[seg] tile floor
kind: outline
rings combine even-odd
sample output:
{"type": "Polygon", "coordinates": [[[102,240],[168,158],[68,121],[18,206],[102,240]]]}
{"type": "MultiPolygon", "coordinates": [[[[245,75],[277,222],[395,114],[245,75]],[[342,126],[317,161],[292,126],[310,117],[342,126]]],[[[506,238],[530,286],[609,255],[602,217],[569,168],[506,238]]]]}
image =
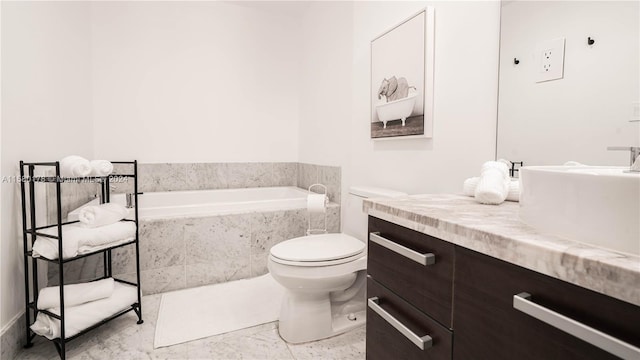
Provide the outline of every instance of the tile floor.
{"type": "MultiPolygon", "coordinates": [[[[67,359],[72,360],[88,359],[121,360],[154,359],[274,359],[310,359],[345,360],[365,358],[365,331],[363,327],[339,336],[315,342],[296,345],[287,344],[279,337],[276,323],[271,323],[164,348],[153,349],[153,341],[161,294],[143,296],[144,325],[136,325],[136,316],[132,312],[74,340],[67,345],[67,359]]],[[[15,359],[53,360],[59,359],[54,346],[41,337],[36,337],[35,345],[30,349],[23,349],[15,359]]]]}

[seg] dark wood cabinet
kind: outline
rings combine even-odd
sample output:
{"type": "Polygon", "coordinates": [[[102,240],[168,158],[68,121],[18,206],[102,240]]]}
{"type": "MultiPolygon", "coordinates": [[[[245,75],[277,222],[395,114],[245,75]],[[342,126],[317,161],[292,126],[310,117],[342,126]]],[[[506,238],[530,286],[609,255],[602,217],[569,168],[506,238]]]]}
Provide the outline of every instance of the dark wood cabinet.
{"type": "MultiPolygon", "coordinates": [[[[367,297],[377,301],[367,309],[367,359],[432,359],[477,360],[526,359],[536,360],[619,359],[608,352],[524,312],[534,307],[537,311],[552,312],[568,322],[589,327],[635,347],[640,347],[640,307],[604,295],[473,251],[374,217],[369,217],[369,230],[379,236],[369,240],[367,297]],[[415,337],[429,335],[433,340],[430,348],[423,350],[416,346],[415,337]],[[519,301],[523,309],[514,309],[514,295],[530,293],[526,301],[519,301]],[[433,254],[436,261],[427,266],[420,262],[426,254],[433,254]],[[399,329],[388,316],[400,323],[406,329],[399,329]],[[406,330],[416,336],[406,336],[406,330]],[[380,316],[381,308],[386,317],[380,316]]],[[[635,354],[626,357],[635,360],[635,354]]]]}
{"type": "Polygon", "coordinates": [[[418,254],[433,254],[432,264],[426,265],[421,264],[380,244],[370,240],[368,247],[368,274],[380,283],[388,288],[420,310],[432,317],[445,326],[450,328],[452,320],[453,272],[454,262],[454,245],[433,237],[374,217],[369,217],[369,232],[378,233],[382,240],[391,242],[418,254]]]}
{"type": "Polygon", "coordinates": [[[531,301],[553,311],[636,346],[640,346],[640,308],[631,304],[541,274],[458,246],[456,252],[454,311],[454,343],[453,358],[462,360],[481,359],[616,359],[619,358],[518,310],[514,309],[513,296],[525,292],[531,294],[531,301]]]}
{"type": "Polygon", "coordinates": [[[452,343],[452,332],[371,278],[369,278],[367,284],[367,299],[376,299],[379,311],[386,312],[393,319],[385,319],[370,307],[367,310],[367,337],[366,341],[367,353],[367,359],[404,359],[408,360],[417,359],[451,359],[452,343]],[[428,343],[421,348],[394,327],[394,321],[405,327],[412,333],[419,337],[428,337],[428,343]]]}

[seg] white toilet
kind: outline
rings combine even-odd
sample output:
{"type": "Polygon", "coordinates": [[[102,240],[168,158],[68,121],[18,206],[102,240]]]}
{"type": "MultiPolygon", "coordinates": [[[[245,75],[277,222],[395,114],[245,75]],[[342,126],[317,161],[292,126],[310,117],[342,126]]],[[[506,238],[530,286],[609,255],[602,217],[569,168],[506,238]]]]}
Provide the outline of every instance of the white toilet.
{"type": "Polygon", "coordinates": [[[408,194],[390,190],[366,187],[351,187],[345,213],[349,217],[348,226],[344,226],[346,232],[353,233],[356,237],[342,233],[304,236],[279,243],[271,248],[268,263],[269,270],[274,279],[286,289],[279,318],[279,333],[284,340],[291,343],[299,343],[317,340],[337,335],[364,324],[366,311],[365,300],[366,266],[367,216],[362,210],[362,199],[372,197],[400,197],[408,194]]]}

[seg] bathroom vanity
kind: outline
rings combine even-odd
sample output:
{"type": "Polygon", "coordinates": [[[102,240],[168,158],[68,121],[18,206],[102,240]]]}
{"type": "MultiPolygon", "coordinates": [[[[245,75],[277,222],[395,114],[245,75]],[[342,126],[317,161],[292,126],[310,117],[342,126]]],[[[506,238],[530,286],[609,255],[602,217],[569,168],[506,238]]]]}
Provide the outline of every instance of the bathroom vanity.
{"type": "Polygon", "coordinates": [[[365,201],[364,206],[369,216],[367,345],[367,359],[614,359],[621,358],[636,359],[640,345],[640,257],[615,252],[539,233],[519,220],[517,203],[505,203],[499,206],[479,205],[471,198],[454,195],[422,195],[405,198],[365,201]]]}

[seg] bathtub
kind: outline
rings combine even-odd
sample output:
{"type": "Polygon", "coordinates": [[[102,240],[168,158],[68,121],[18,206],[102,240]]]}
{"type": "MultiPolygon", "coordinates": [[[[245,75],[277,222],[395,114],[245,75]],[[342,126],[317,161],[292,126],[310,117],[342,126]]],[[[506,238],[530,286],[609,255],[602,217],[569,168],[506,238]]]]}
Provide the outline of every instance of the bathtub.
{"type": "MultiPolygon", "coordinates": [[[[213,190],[178,191],[162,192],[146,192],[138,196],[139,219],[149,219],[171,217],[183,217],[232,214],[256,211],[273,211],[305,208],[308,191],[295,187],[266,187],[262,188],[223,189],[213,190]]],[[[99,204],[99,199],[94,200],[70,212],[68,216],[70,221],[77,220],[79,211],[86,206],[99,204]]],[[[125,205],[125,194],[112,194],[110,201],[125,205]]],[[[133,218],[133,209],[131,209],[129,218],[133,218]]]]}
{"type": "Polygon", "coordinates": [[[383,128],[386,128],[388,120],[389,121],[400,119],[402,120],[402,126],[405,126],[406,118],[410,116],[413,111],[417,95],[417,92],[413,91],[405,98],[376,105],[376,109],[379,121],[383,121],[383,128]]]}
{"type": "MultiPolygon", "coordinates": [[[[145,295],[259,276],[268,273],[267,265],[270,248],[279,242],[306,235],[309,220],[306,205],[307,190],[295,187],[267,187],[257,188],[160,192],[147,192],[138,196],[139,206],[140,264],[142,291],[145,295]]],[[[114,252],[113,275],[128,281],[136,280],[134,252],[129,248],[114,252]]],[[[86,263],[74,263],[81,267],[76,270],[84,280],[102,274],[103,258],[97,257],[86,263]]],[[[330,231],[338,232],[340,228],[340,209],[338,204],[330,204],[326,215],[330,231]]],[[[125,194],[112,194],[111,201],[125,205],[125,194]]],[[[69,221],[77,220],[81,207],[68,214],[69,221]]],[[[321,213],[311,219],[321,225],[324,218],[321,213]]],[[[98,204],[99,200],[95,199],[84,206],[98,204]]],[[[132,208],[128,217],[133,218],[132,208]]]]}

